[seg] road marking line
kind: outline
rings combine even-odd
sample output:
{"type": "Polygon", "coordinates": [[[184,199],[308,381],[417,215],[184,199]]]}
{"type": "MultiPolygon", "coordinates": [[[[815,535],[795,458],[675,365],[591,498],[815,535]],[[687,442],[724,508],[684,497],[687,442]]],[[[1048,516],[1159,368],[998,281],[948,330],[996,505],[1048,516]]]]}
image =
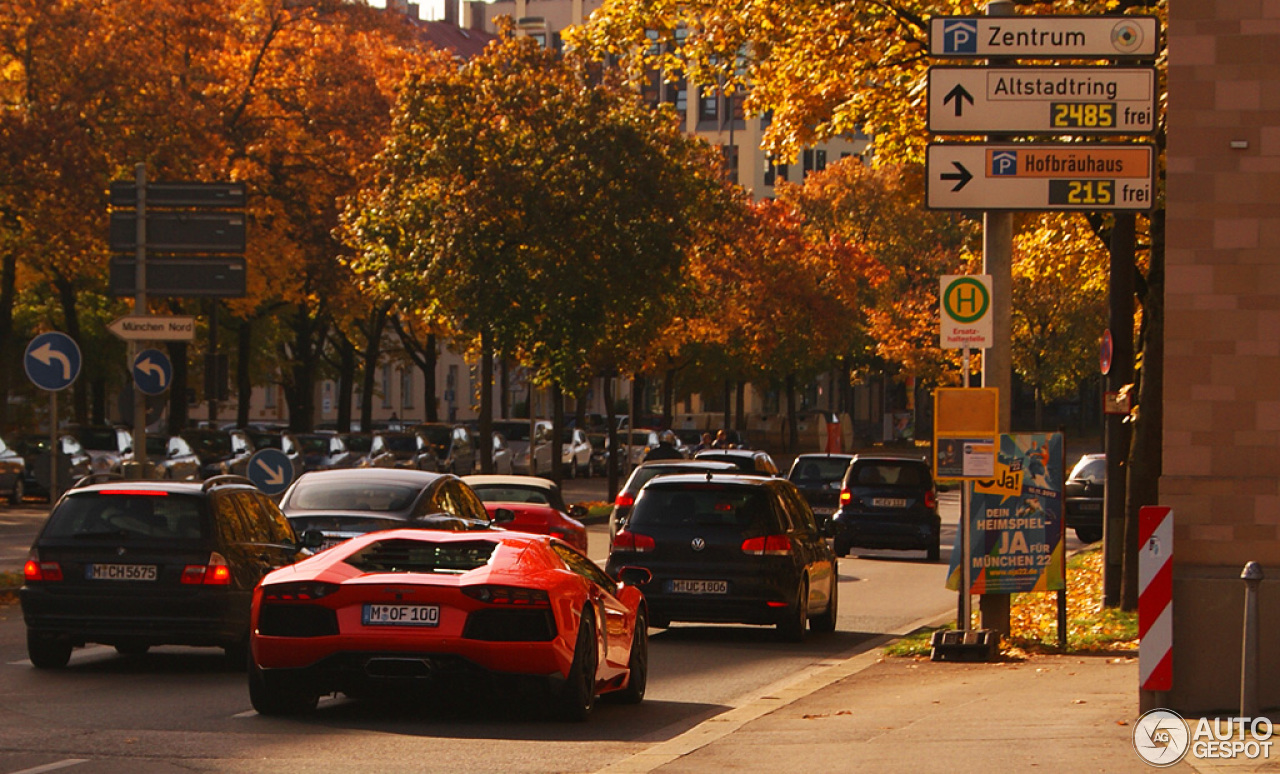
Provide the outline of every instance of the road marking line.
{"type": "Polygon", "coordinates": [[[89,761],[89,759],[67,759],[53,763],[47,764],[10,773],[11,774],[41,774],[45,772],[53,771],[84,763],[89,761]]]}
{"type": "Polygon", "coordinates": [[[595,774],[646,774],[732,734],[750,722],[812,694],[825,687],[868,668],[881,659],[880,648],[920,628],[939,625],[954,619],[955,610],[922,618],[907,625],[903,632],[881,634],[861,644],[859,653],[833,664],[828,658],[818,662],[799,673],[730,703],[733,708],[707,720],[668,740],[652,746],[641,752],[598,770],[595,774]]]}

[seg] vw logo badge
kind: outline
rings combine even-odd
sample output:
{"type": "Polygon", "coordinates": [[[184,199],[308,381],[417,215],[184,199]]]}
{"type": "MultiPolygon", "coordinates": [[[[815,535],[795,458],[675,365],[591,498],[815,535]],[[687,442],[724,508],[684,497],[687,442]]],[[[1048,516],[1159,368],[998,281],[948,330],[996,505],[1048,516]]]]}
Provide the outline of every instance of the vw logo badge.
{"type": "Polygon", "coordinates": [[[695,551],[702,551],[706,547],[706,543],[704,539],[700,537],[697,537],[692,540],[691,544],[691,548],[695,551]]]}

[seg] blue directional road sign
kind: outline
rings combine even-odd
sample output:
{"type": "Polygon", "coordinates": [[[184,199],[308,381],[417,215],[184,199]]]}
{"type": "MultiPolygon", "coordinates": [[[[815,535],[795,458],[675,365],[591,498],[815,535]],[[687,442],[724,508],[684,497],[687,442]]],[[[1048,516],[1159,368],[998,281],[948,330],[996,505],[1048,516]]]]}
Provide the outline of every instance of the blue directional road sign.
{"type": "Polygon", "coordinates": [[[257,451],[251,458],[248,467],[248,477],[259,490],[268,495],[281,494],[291,483],[293,475],[292,463],[282,450],[268,448],[257,451]]]}
{"type": "Polygon", "coordinates": [[[39,388],[50,391],[60,391],[70,386],[77,378],[81,368],[81,355],[79,347],[72,338],[62,332],[47,332],[34,337],[25,351],[24,366],[29,379],[39,388]]]}
{"type": "Polygon", "coordinates": [[[153,349],[145,349],[138,353],[133,362],[132,372],[135,385],[144,393],[148,395],[159,395],[165,392],[170,386],[172,375],[172,366],[168,356],[159,350],[153,349]]]}

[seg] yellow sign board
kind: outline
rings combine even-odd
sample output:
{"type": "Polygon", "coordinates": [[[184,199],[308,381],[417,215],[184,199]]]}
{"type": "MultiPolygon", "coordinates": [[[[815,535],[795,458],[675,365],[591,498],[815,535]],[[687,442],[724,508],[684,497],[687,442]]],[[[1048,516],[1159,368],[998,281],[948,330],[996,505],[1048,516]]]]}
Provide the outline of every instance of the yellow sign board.
{"type": "Polygon", "coordinates": [[[934,477],[942,479],[990,479],[994,478],[999,418],[999,394],[996,388],[937,388],[934,393],[934,430],[933,457],[934,477]]]}

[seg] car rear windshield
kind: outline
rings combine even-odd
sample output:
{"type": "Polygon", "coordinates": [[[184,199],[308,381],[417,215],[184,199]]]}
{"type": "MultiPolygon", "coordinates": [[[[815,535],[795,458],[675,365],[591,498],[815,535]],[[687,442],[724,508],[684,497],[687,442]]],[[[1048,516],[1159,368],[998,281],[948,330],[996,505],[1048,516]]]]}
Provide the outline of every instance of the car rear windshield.
{"type": "Polygon", "coordinates": [[[105,428],[100,429],[82,428],[77,433],[79,441],[85,449],[114,451],[118,450],[117,435],[115,429],[105,428]]]}
{"type": "Polygon", "coordinates": [[[532,488],[505,486],[473,485],[472,488],[483,502],[502,502],[546,505],[550,504],[546,491],[532,488]]]}
{"type": "Polygon", "coordinates": [[[1071,478],[1075,480],[1082,480],[1097,483],[1105,482],[1106,476],[1106,458],[1095,458],[1086,460],[1076,466],[1075,470],[1072,471],[1071,478]]]}
{"type": "Polygon", "coordinates": [[[798,461],[791,471],[788,479],[799,484],[826,483],[842,480],[849,464],[849,459],[819,457],[814,458],[804,458],[798,461]]]}
{"type": "Polygon", "coordinates": [[[349,478],[341,478],[325,482],[307,481],[305,477],[297,484],[287,503],[290,509],[348,511],[395,512],[409,509],[422,488],[391,482],[353,481],[349,478]]]}
{"type": "Polygon", "coordinates": [[[731,526],[746,534],[767,534],[773,532],[775,521],[766,491],[761,488],[708,483],[651,486],[643,490],[628,521],[628,529],[641,531],[653,527],[698,527],[731,526]]]}
{"type": "Polygon", "coordinates": [[[206,520],[202,518],[201,497],[192,495],[137,490],[137,492],[89,492],[73,494],[65,498],[50,516],[42,537],[80,539],[151,538],[161,540],[199,540],[206,536],[207,529],[206,520]]]}
{"type": "Polygon", "coordinates": [[[390,539],[372,543],[349,556],[343,561],[364,573],[437,573],[460,574],[486,565],[492,556],[497,544],[491,541],[433,543],[424,540],[390,539]]]}
{"type": "Polygon", "coordinates": [[[930,486],[930,475],[926,467],[918,463],[887,462],[867,462],[855,463],[850,472],[850,486],[881,486],[917,488],[930,486]]]}
{"type": "Polygon", "coordinates": [[[416,451],[418,447],[416,438],[412,435],[407,434],[403,435],[387,435],[382,436],[386,447],[394,452],[412,452],[416,451]]]}
{"type": "Polygon", "coordinates": [[[510,441],[522,442],[529,440],[529,424],[526,422],[517,422],[515,423],[495,423],[493,427],[500,432],[510,441]]]}

